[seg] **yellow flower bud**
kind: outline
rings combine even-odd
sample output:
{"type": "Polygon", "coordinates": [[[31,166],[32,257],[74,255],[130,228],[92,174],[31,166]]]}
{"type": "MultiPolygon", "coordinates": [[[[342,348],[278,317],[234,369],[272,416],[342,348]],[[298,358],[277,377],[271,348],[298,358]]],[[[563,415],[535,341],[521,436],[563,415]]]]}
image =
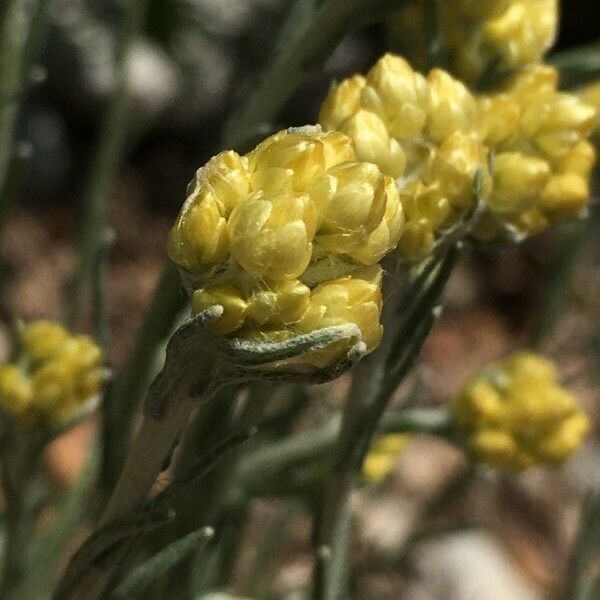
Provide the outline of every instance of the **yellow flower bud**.
{"type": "Polygon", "coordinates": [[[375,163],[385,174],[397,178],[405,171],[406,161],[404,153],[398,141],[391,137],[381,117],[371,112],[361,109],[350,117],[339,128],[354,141],[357,155],[360,160],[375,163]]]}
{"type": "Polygon", "coordinates": [[[475,179],[478,169],[482,169],[483,179],[482,192],[484,197],[488,197],[491,186],[491,181],[487,167],[485,154],[480,143],[472,136],[457,131],[448,136],[433,155],[433,159],[425,177],[427,181],[435,182],[438,186],[441,195],[447,199],[449,204],[460,211],[468,209],[473,204],[473,193],[475,179]]]}
{"type": "Polygon", "coordinates": [[[507,8],[503,14],[486,22],[483,28],[483,45],[489,49],[490,54],[497,52],[502,56],[504,66],[512,68],[540,60],[553,44],[556,36],[558,17],[558,0],[514,0],[507,8]]]}
{"type": "Polygon", "coordinates": [[[536,464],[558,464],[580,447],[589,427],[589,422],[572,395],[559,384],[554,366],[547,360],[532,353],[522,352],[490,366],[466,385],[454,402],[454,415],[457,423],[463,430],[467,444],[476,458],[495,467],[512,470],[520,470],[536,464]]]}
{"type": "Polygon", "coordinates": [[[439,2],[439,8],[441,41],[443,49],[449,54],[453,71],[468,81],[476,80],[489,66],[495,63],[502,69],[513,69],[532,63],[540,61],[555,40],[558,22],[558,0],[461,0],[457,2],[439,2]]]}
{"type": "Polygon", "coordinates": [[[550,177],[550,167],[546,161],[516,152],[502,152],[494,157],[494,188],[488,202],[489,208],[499,214],[515,214],[527,210],[536,202],[550,177]]]}
{"type": "MultiPolygon", "coordinates": [[[[362,274],[361,265],[374,265],[398,244],[404,220],[398,191],[392,178],[384,175],[375,163],[357,161],[352,139],[338,131],[323,132],[319,126],[286,130],[270,136],[244,157],[228,152],[217,156],[199,171],[196,188],[184,205],[171,234],[170,256],[180,267],[196,313],[216,304],[223,306],[223,314],[209,327],[214,333],[264,341],[275,341],[333,325],[355,323],[362,330],[368,350],[372,350],[379,341],[380,279],[378,267],[370,276],[362,274]]],[[[345,342],[314,358],[314,363],[325,364],[343,354],[345,342]]],[[[387,139],[401,152],[399,144],[388,136],[384,124],[379,122],[387,139]]],[[[354,88],[356,81],[342,93],[338,97],[344,96],[354,88]]]]}
{"type": "Polygon", "coordinates": [[[583,101],[594,108],[596,112],[596,127],[595,132],[597,136],[600,130],[600,80],[588,85],[581,90],[580,96],[583,101]]]}
{"type": "Polygon", "coordinates": [[[432,222],[422,217],[421,219],[408,221],[406,225],[398,246],[401,256],[414,260],[421,260],[427,256],[435,243],[435,239],[432,222]]]}
{"type": "Polygon", "coordinates": [[[594,165],[596,158],[596,153],[592,144],[586,141],[581,141],[566,155],[560,160],[556,161],[556,167],[560,173],[573,173],[588,178],[594,165]]]}
{"type": "Polygon", "coordinates": [[[239,329],[244,324],[247,310],[247,301],[242,298],[240,290],[234,286],[229,284],[222,284],[209,287],[205,289],[199,289],[194,291],[192,297],[192,307],[195,314],[199,313],[215,305],[222,305],[224,310],[223,316],[211,324],[211,329],[214,333],[227,334],[239,329]]]}
{"type": "Polygon", "coordinates": [[[386,199],[386,206],[384,215],[378,226],[365,237],[360,244],[355,244],[353,249],[349,253],[352,258],[364,265],[370,265],[379,261],[389,252],[390,248],[395,248],[402,234],[402,230],[405,222],[402,204],[399,195],[398,190],[393,180],[389,177],[384,177],[384,188],[386,199]]]}
{"type": "MultiPolygon", "coordinates": [[[[385,117],[387,128],[391,136],[397,139],[408,139],[420,134],[426,122],[430,99],[430,94],[427,82],[421,74],[414,71],[406,60],[398,56],[387,53],[379,60],[368,73],[366,78],[367,84],[373,88],[375,97],[385,117]]],[[[363,96],[363,102],[369,100],[363,96]]]]}
{"type": "Polygon", "coordinates": [[[367,455],[363,463],[362,472],[363,479],[368,483],[376,484],[384,480],[392,471],[395,463],[399,455],[404,452],[410,441],[410,436],[402,434],[386,434],[375,438],[367,455]]]}
{"type": "Polygon", "coordinates": [[[558,219],[578,216],[585,207],[589,198],[590,193],[587,178],[574,173],[560,173],[551,177],[540,196],[540,209],[552,219],[558,219]]]}
{"type": "Polygon", "coordinates": [[[589,136],[594,128],[596,115],[594,109],[580,100],[576,95],[556,92],[534,96],[523,111],[520,122],[524,136],[533,141],[544,155],[552,159],[564,158],[573,148],[578,143],[589,136]]]}
{"type": "Polygon", "coordinates": [[[314,182],[311,197],[316,208],[319,230],[324,234],[331,233],[350,234],[356,237],[364,237],[364,234],[373,231],[382,220],[386,206],[385,182],[384,177],[376,165],[367,162],[363,163],[346,162],[332,167],[328,173],[314,182]]]}
{"type": "Polygon", "coordinates": [[[22,333],[22,338],[24,350],[34,361],[47,360],[54,356],[66,341],[69,337],[69,333],[63,326],[58,323],[42,320],[28,324],[24,327],[22,333]]]}
{"type": "Polygon", "coordinates": [[[380,285],[381,281],[381,269],[377,265],[347,277],[332,280],[322,284],[312,290],[307,311],[296,325],[298,332],[307,332],[326,327],[348,323],[355,323],[361,331],[363,341],[367,346],[368,351],[374,349],[379,343],[382,333],[382,327],[379,322],[379,316],[382,304],[380,285]]]}
{"type": "Polygon", "coordinates": [[[0,403],[13,417],[28,425],[47,426],[61,423],[72,418],[79,408],[99,394],[104,378],[102,367],[102,352],[89,336],[78,335],[74,336],[59,324],[46,321],[37,321],[24,327],[22,333],[22,354],[19,366],[10,364],[0,367],[0,403]]]}
{"type": "Polygon", "coordinates": [[[474,98],[464,84],[453,78],[447,73],[439,69],[433,69],[429,74],[427,80],[431,94],[430,112],[427,125],[429,134],[435,142],[439,143],[457,131],[465,133],[473,131],[477,122],[477,105],[474,98]]]}
{"type": "Polygon", "coordinates": [[[495,147],[516,135],[518,129],[520,114],[520,110],[519,106],[512,97],[507,94],[500,93],[493,96],[483,96],[478,98],[479,118],[479,135],[483,142],[490,147],[495,147]]]}
{"type": "Polygon", "coordinates": [[[362,91],[366,84],[366,79],[360,75],[355,75],[332,87],[321,106],[319,116],[319,121],[326,130],[331,130],[340,129],[341,124],[348,118],[354,114],[359,110],[362,91]]]}
{"type": "Polygon", "coordinates": [[[228,225],[228,229],[232,256],[250,275],[277,280],[296,278],[306,269],[312,255],[312,241],[316,226],[316,216],[314,207],[308,195],[297,196],[282,194],[274,198],[268,198],[257,192],[239,204],[232,213],[228,225]]]}
{"type": "Polygon", "coordinates": [[[19,417],[25,412],[31,400],[32,391],[30,382],[23,371],[17,365],[9,364],[0,366],[0,402],[3,409],[14,416],[19,417]]]}
{"type": "Polygon", "coordinates": [[[229,253],[229,243],[227,229],[227,219],[235,206],[248,194],[250,187],[250,177],[247,158],[241,157],[231,150],[215,156],[202,168],[198,170],[192,192],[188,197],[175,226],[171,229],[168,248],[171,259],[181,267],[189,271],[198,271],[225,261],[229,253]]]}

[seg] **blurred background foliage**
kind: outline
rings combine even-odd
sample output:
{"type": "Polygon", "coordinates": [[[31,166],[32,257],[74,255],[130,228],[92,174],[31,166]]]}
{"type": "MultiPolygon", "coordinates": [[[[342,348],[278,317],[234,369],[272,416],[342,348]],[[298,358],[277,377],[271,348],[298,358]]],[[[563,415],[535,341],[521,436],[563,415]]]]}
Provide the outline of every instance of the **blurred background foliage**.
{"type": "MultiPolygon", "coordinates": [[[[395,36],[385,18],[394,2],[378,2],[379,10],[366,11],[304,70],[301,85],[289,88],[273,122],[248,122],[240,140],[234,114],[253,92],[258,78],[293,38],[314,0],[159,0],[124,2],[105,0],[46,0],[4,3],[0,4],[2,86],[0,132],[14,119],[14,153],[7,162],[0,206],[0,355],[9,351],[12,325],[17,318],[62,318],[67,305],[70,321],[108,341],[109,362],[117,375],[126,364],[164,263],[166,234],[196,169],[233,138],[243,149],[272,129],[315,122],[319,106],[332,81],[366,69],[387,49],[410,53],[413,39],[395,36]],[[87,286],[77,287],[78,237],[84,254],[89,227],[101,227],[106,260],[102,307],[87,286]],[[26,45],[21,72],[10,75],[11,54],[21,42],[26,45]],[[31,38],[18,38],[23,22],[31,24],[31,38]],[[23,12],[12,22],[10,10],[16,6],[23,12]]],[[[509,600],[599,598],[598,589],[578,589],[582,570],[597,567],[599,498],[585,490],[600,487],[600,408],[600,294],[598,204],[593,202],[589,221],[564,225],[515,247],[471,249],[449,284],[446,313],[426,345],[423,364],[400,395],[410,392],[425,406],[440,406],[476,369],[518,347],[533,345],[560,359],[562,372],[590,416],[595,430],[581,452],[557,471],[532,470],[515,478],[487,473],[464,477],[462,456],[445,442],[425,436],[411,441],[386,481],[373,488],[362,488],[356,496],[356,534],[353,538],[353,597],[382,599],[495,598],[509,600]]],[[[178,598],[222,598],[215,589],[255,598],[302,598],[311,576],[310,497],[288,498],[318,474],[313,463],[292,473],[281,467],[276,484],[264,487],[271,458],[260,456],[261,438],[249,442],[257,454],[238,464],[236,449],[178,504],[180,519],[147,537],[145,557],[179,538],[175,557],[140,567],[156,571],[161,577],[141,575],[116,591],[117,597],[178,598]],[[229,487],[226,476],[237,463],[243,490],[229,487]],[[213,540],[205,526],[220,532],[213,540]]],[[[87,532],[103,500],[94,483],[100,470],[106,493],[123,456],[114,452],[116,465],[100,460],[94,434],[104,426],[100,417],[90,417],[47,447],[39,480],[28,501],[38,503],[32,544],[24,564],[29,576],[10,596],[24,600],[49,597],[50,584],[87,532]]],[[[272,442],[323,423],[337,410],[348,380],[309,389],[256,384],[243,391],[243,402],[229,389],[203,408],[204,416],[183,443],[198,445],[192,455],[204,452],[225,438],[233,421],[241,429],[270,397],[266,420],[272,442]]],[[[549,58],[564,70],[564,84],[573,87],[600,75],[600,41],[596,5],[584,0],[563,0],[559,41],[549,58]]],[[[143,372],[133,388],[109,389],[109,395],[142,389],[151,373],[143,372]]],[[[177,292],[163,311],[168,315],[184,307],[183,295],[177,292]]],[[[166,338],[174,323],[157,315],[155,326],[168,328],[157,337],[166,338]]],[[[126,441],[105,434],[105,446],[117,447],[126,441]]],[[[91,251],[87,270],[97,267],[91,251]]],[[[143,340],[136,356],[144,358],[143,340]]]]}

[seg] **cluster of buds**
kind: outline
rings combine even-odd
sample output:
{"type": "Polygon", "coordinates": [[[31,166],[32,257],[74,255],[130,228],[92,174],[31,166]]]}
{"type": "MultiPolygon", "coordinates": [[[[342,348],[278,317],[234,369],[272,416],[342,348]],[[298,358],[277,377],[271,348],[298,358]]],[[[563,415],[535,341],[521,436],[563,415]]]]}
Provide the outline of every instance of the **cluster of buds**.
{"type": "Polygon", "coordinates": [[[378,165],[383,172],[396,180],[406,217],[406,224],[399,243],[400,256],[410,259],[421,259],[429,253],[440,234],[451,227],[472,207],[474,182],[478,171],[483,173],[483,189],[489,189],[486,153],[478,137],[476,100],[464,85],[440,69],[432,69],[427,77],[415,72],[403,58],[386,53],[365,76],[356,75],[345,80],[332,88],[322,105],[319,120],[325,129],[342,131],[352,138],[358,158],[378,165]]]}
{"type": "MultiPolygon", "coordinates": [[[[528,235],[544,229],[550,222],[579,215],[584,212],[589,198],[589,179],[595,158],[594,148],[588,140],[596,124],[596,114],[594,108],[575,95],[557,91],[558,74],[554,67],[535,65],[523,69],[515,75],[502,92],[479,98],[481,139],[494,151],[493,172],[493,191],[488,200],[489,211],[515,228],[518,235],[528,235]]],[[[482,224],[481,232],[483,236],[495,235],[497,226],[490,221],[482,224]]]]}
{"type": "MultiPolygon", "coordinates": [[[[327,327],[351,323],[359,327],[367,352],[376,347],[380,340],[381,282],[380,260],[397,245],[405,220],[395,182],[374,164],[357,160],[351,139],[338,131],[325,132],[319,127],[308,126],[279,132],[269,137],[245,156],[229,151],[217,155],[199,170],[188,197],[170,234],[169,255],[176,264],[192,297],[193,310],[197,314],[215,305],[223,306],[223,314],[209,327],[216,334],[260,342],[279,341],[327,327]]],[[[343,354],[348,348],[335,346],[312,354],[310,360],[317,366],[326,365],[343,354]]]]}
{"type": "Polygon", "coordinates": [[[492,65],[507,70],[538,62],[554,43],[558,24],[558,0],[460,0],[456,3],[443,0],[438,2],[441,32],[444,46],[448,53],[453,71],[466,81],[473,81],[492,65]]]}
{"type": "Polygon", "coordinates": [[[362,476],[365,481],[369,483],[379,483],[385,479],[392,471],[395,463],[399,455],[404,452],[410,441],[410,436],[403,434],[386,434],[375,438],[363,463],[362,470],[362,476]]]}
{"type": "Polygon", "coordinates": [[[86,335],[72,335],[60,324],[47,321],[37,321],[24,326],[20,332],[20,344],[18,361],[0,366],[0,405],[4,412],[24,424],[47,427],[57,426],[70,420],[86,405],[95,400],[100,390],[104,377],[101,349],[86,335]]]}
{"type": "Polygon", "coordinates": [[[575,398],[558,383],[556,371],[551,362],[535,354],[522,352],[490,366],[468,383],[454,403],[454,415],[457,423],[466,438],[466,443],[476,459],[495,467],[511,470],[521,470],[537,464],[554,465],[559,464],[580,447],[589,427],[588,418],[579,407],[575,398]]]}

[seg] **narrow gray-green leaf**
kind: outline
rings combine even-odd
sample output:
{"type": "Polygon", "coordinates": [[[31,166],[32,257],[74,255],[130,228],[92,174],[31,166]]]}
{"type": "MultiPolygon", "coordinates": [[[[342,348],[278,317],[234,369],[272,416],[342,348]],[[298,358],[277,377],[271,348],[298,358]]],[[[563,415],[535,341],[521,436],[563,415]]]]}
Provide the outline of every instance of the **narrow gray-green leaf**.
{"type": "Polygon", "coordinates": [[[211,527],[204,527],[177,540],[169,545],[133,570],[131,574],[117,587],[113,594],[115,600],[124,600],[140,596],[152,583],[165,576],[179,562],[205,542],[211,538],[214,532],[211,527]]]}

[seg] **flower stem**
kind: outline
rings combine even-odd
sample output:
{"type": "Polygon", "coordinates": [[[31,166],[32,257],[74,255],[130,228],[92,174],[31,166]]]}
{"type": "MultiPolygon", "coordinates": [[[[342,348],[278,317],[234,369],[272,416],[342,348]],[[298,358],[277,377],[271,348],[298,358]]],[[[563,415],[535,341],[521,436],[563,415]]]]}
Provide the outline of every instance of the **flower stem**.
{"type": "Polygon", "coordinates": [[[3,441],[6,446],[2,450],[2,485],[6,503],[6,533],[0,591],[0,598],[8,597],[23,578],[24,561],[33,525],[29,495],[36,472],[36,467],[43,446],[37,437],[30,432],[23,430],[15,423],[7,423],[3,441]]]}
{"type": "Polygon", "coordinates": [[[313,596],[316,600],[342,600],[347,598],[347,575],[348,563],[347,554],[349,527],[350,496],[371,441],[392,394],[411,369],[438,314],[437,306],[460,253],[461,244],[457,243],[449,249],[428,278],[416,280],[416,284],[411,287],[411,296],[416,299],[399,325],[397,307],[390,300],[384,308],[384,337],[378,349],[361,362],[353,371],[353,384],[344,410],[341,430],[338,439],[332,467],[323,485],[317,531],[315,537],[315,566],[313,596]]]}
{"type": "MultiPolygon", "coordinates": [[[[132,546],[135,534],[111,552],[109,561],[98,562],[98,538],[102,532],[112,527],[115,522],[135,524],[158,474],[163,470],[194,407],[211,397],[228,379],[219,373],[222,364],[202,334],[204,327],[222,313],[222,307],[214,307],[183,324],[173,335],[167,347],[165,365],[154,381],[148,392],[145,415],[116,487],[99,522],[97,531],[74,557],[57,590],[55,598],[84,598],[94,600],[102,597],[113,580],[117,568],[126,558],[132,546]],[[205,366],[199,374],[194,358],[205,366]]],[[[116,543],[111,539],[110,544],[116,543]]]]}
{"type": "Polygon", "coordinates": [[[283,45],[280,52],[263,74],[257,86],[240,109],[228,123],[224,132],[224,139],[232,146],[243,145],[262,126],[270,126],[269,121],[275,117],[305,78],[308,69],[312,67],[328,53],[347,32],[358,27],[370,18],[382,18],[386,10],[399,7],[405,0],[326,0],[314,11],[312,18],[304,19],[300,29],[295,35],[288,35],[289,43],[283,45]]]}
{"type": "Polygon", "coordinates": [[[101,273],[97,262],[102,252],[107,229],[107,199],[118,170],[121,164],[127,141],[127,127],[130,110],[130,91],[127,72],[127,63],[129,52],[141,26],[145,12],[145,0],[123,0],[123,5],[117,50],[116,81],[100,129],[98,141],[93,155],[86,189],[83,199],[83,217],[81,225],[80,248],[80,263],[69,289],[69,302],[66,321],[73,328],[79,323],[85,293],[89,287],[93,289],[92,279],[101,273]]]}
{"type": "MultiPolygon", "coordinates": [[[[12,158],[14,133],[18,112],[18,101],[21,94],[23,83],[23,54],[25,49],[27,36],[27,2],[23,0],[7,0],[0,8],[0,59],[0,192],[4,189],[12,158]]],[[[0,222],[9,206],[0,205],[0,222]]]]}
{"type": "Polygon", "coordinates": [[[160,345],[165,341],[173,327],[174,317],[179,314],[185,305],[185,297],[182,292],[179,274],[173,265],[168,263],[161,275],[132,351],[120,375],[106,394],[105,405],[103,442],[104,446],[101,483],[106,492],[112,490],[116,482],[129,447],[133,422],[139,409],[152,374],[160,345]]]}

